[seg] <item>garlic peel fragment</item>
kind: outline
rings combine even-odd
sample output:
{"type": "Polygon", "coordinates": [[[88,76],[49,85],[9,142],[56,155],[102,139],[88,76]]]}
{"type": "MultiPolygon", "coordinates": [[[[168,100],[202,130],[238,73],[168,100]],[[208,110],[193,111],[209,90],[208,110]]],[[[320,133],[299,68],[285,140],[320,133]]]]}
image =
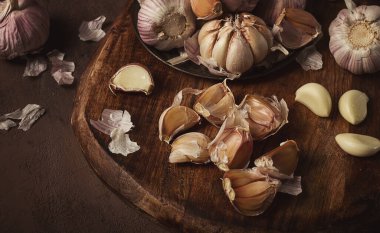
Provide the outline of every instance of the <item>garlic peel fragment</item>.
{"type": "Polygon", "coordinates": [[[140,147],[137,143],[130,140],[129,135],[124,132],[125,131],[119,128],[115,128],[111,133],[110,136],[112,140],[109,145],[108,147],[111,152],[115,154],[121,154],[125,156],[126,156],[139,150],[141,148],[140,147]]]}
{"type": "Polygon", "coordinates": [[[36,77],[38,76],[45,71],[46,71],[47,67],[47,62],[45,58],[43,57],[34,57],[36,58],[28,59],[27,62],[26,67],[24,72],[23,77],[36,77]]]}
{"type": "Polygon", "coordinates": [[[142,92],[148,95],[151,93],[154,87],[154,83],[152,75],[146,67],[141,64],[133,63],[125,66],[119,69],[114,76],[110,79],[109,87],[113,90],[119,90],[125,92],[142,92]]]}
{"type": "Polygon", "coordinates": [[[13,127],[17,126],[17,123],[11,120],[7,119],[3,121],[0,121],[0,130],[8,130],[13,127]]]}
{"type": "Polygon", "coordinates": [[[322,54],[316,50],[315,46],[309,46],[302,50],[298,56],[297,56],[296,60],[301,66],[305,71],[314,70],[319,70],[323,68],[322,54]]]}
{"type": "Polygon", "coordinates": [[[104,16],[99,16],[99,17],[91,21],[85,21],[81,23],[79,30],[79,36],[80,40],[85,41],[99,41],[105,36],[105,32],[102,30],[102,26],[106,19],[106,17],[104,16]]]}
{"type": "Polygon", "coordinates": [[[134,126],[131,120],[131,116],[128,111],[105,109],[104,109],[101,116],[101,120],[93,121],[95,120],[90,119],[90,124],[95,128],[101,132],[105,134],[110,135],[113,130],[118,128],[120,129],[125,133],[129,132],[134,126]]]}
{"type": "Polygon", "coordinates": [[[380,151],[380,140],[376,138],[369,136],[357,134],[349,133],[344,133],[342,134],[338,134],[335,138],[336,141],[342,150],[351,155],[358,157],[366,157],[374,155],[380,151]]]}
{"type": "Polygon", "coordinates": [[[35,104],[28,104],[22,109],[17,109],[16,111],[0,116],[0,125],[1,123],[3,128],[7,130],[7,128],[16,126],[14,124],[6,119],[20,120],[18,129],[25,131],[29,130],[34,123],[45,113],[45,109],[39,105],[35,104]]]}
{"type": "Polygon", "coordinates": [[[70,85],[73,83],[74,79],[72,72],[74,72],[75,68],[75,66],[74,62],[67,61],[63,60],[65,55],[65,54],[57,50],[53,50],[47,54],[47,56],[50,61],[52,66],[51,70],[51,74],[52,76],[56,81],[59,85],[70,85]]]}
{"type": "Polygon", "coordinates": [[[306,106],[308,108],[315,114],[321,117],[328,117],[330,114],[332,106],[332,102],[331,97],[329,93],[326,88],[325,89],[322,85],[315,83],[308,83],[304,85],[297,89],[296,94],[295,101],[299,102],[306,106]]]}
{"type": "Polygon", "coordinates": [[[353,125],[356,125],[360,123],[364,120],[367,115],[367,104],[369,100],[368,96],[364,93],[360,91],[356,90],[352,90],[345,92],[340,98],[338,103],[339,109],[339,110],[343,118],[353,125]]]}

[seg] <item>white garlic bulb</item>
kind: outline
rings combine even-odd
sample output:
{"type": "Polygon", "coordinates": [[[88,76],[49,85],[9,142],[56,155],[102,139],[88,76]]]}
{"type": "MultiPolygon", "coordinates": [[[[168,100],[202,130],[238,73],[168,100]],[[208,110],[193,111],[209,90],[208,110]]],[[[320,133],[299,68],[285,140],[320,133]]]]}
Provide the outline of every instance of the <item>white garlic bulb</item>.
{"type": "Polygon", "coordinates": [[[189,38],[194,32],[196,27],[195,22],[196,20],[191,8],[190,1],[188,0],[146,0],[141,3],[141,7],[138,14],[138,18],[137,27],[141,38],[146,44],[151,45],[160,50],[166,51],[175,48],[183,47],[185,39],[189,38]]]}
{"type": "Polygon", "coordinates": [[[49,33],[49,16],[46,8],[37,1],[35,0],[4,0],[0,2],[0,58],[12,59],[40,49],[47,40],[49,33]]]}
{"type": "Polygon", "coordinates": [[[380,70],[380,6],[362,6],[356,7],[354,3],[350,0],[346,0],[346,4],[349,9],[344,9],[340,11],[336,19],[331,23],[329,28],[330,40],[329,47],[338,65],[345,69],[346,69],[355,74],[372,73],[376,72],[380,70]]]}
{"type": "Polygon", "coordinates": [[[268,28],[263,20],[253,15],[246,13],[236,14],[234,17],[228,17],[222,20],[216,20],[210,21],[203,26],[199,33],[198,40],[200,47],[200,58],[203,65],[216,67],[229,73],[238,75],[250,69],[252,66],[261,62],[266,58],[273,44],[273,37],[271,32],[268,28]]]}

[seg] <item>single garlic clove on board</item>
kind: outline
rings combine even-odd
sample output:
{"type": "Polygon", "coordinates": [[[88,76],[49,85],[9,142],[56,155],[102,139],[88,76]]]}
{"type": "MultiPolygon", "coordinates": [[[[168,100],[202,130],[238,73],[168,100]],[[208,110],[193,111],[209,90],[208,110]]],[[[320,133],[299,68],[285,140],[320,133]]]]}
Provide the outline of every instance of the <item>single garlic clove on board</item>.
{"type": "Polygon", "coordinates": [[[169,156],[169,163],[184,163],[188,162],[197,163],[206,163],[210,161],[210,157],[209,152],[207,148],[208,144],[210,141],[209,137],[201,133],[193,132],[182,135],[175,139],[171,145],[172,147],[171,152],[169,156]]]}
{"type": "Polygon", "coordinates": [[[296,94],[295,101],[299,102],[303,104],[308,108],[315,114],[321,117],[328,117],[330,114],[332,106],[332,102],[331,97],[329,93],[326,88],[325,89],[322,85],[315,83],[308,83],[300,87],[296,92],[296,94]]]}
{"type": "Polygon", "coordinates": [[[219,16],[223,13],[222,7],[222,3],[218,0],[190,0],[191,4],[191,7],[195,15],[201,20],[210,20],[215,18],[219,16]]]}
{"type": "Polygon", "coordinates": [[[335,138],[336,141],[341,148],[343,150],[347,153],[354,156],[361,157],[366,157],[374,155],[380,151],[380,141],[376,138],[369,136],[357,134],[349,133],[344,133],[342,134],[338,134],[335,138]]]}
{"type": "Polygon", "coordinates": [[[367,114],[367,104],[369,100],[368,96],[364,93],[360,91],[356,90],[351,90],[346,92],[341,96],[339,100],[339,105],[338,103],[340,113],[343,117],[346,120],[350,123],[354,125],[356,125],[362,122],[365,118],[367,114]]]}
{"type": "Polygon", "coordinates": [[[185,106],[174,106],[176,107],[171,107],[165,110],[161,115],[159,121],[159,136],[160,140],[169,143],[175,135],[182,131],[190,128],[200,122],[200,116],[192,109],[185,106]]]}
{"type": "Polygon", "coordinates": [[[151,74],[146,67],[140,64],[133,64],[133,63],[123,67],[117,71],[115,75],[111,79],[109,85],[112,90],[119,90],[125,92],[143,92],[148,96],[154,88],[154,82],[151,74]]]}

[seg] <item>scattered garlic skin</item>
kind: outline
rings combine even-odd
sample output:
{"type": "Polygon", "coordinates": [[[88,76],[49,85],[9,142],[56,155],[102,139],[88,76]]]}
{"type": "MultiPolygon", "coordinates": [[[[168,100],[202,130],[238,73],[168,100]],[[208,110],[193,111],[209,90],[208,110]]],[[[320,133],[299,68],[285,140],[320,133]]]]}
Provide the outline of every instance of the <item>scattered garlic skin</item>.
{"type": "Polygon", "coordinates": [[[339,66],[357,75],[368,73],[374,73],[380,70],[380,6],[372,5],[374,6],[364,6],[355,7],[355,4],[350,0],[345,2],[349,9],[342,9],[330,25],[329,30],[330,39],[329,46],[330,50],[339,66]]]}
{"type": "Polygon", "coordinates": [[[131,63],[119,69],[113,76],[110,80],[109,87],[113,90],[119,90],[125,92],[142,92],[148,95],[151,93],[154,87],[154,83],[153,78],[148,68],[141,64],[135,63],[131,63]]]}
{"type": "Polygon", "coordinates": [[[365,157],[372,156],[376,154],[380,151],[380,140],[376,138],[369,136],[357,134],[349,133],[345,133],[341,134],[338,134],[335,138],[336,141],[340,148],[350,155],[358,157],[365,157]]]}
{"type": "Polygon", "coordinates": [[[209,152],[207,148],[210,141],[209,137],[201,133],[195,132],[191,132],[182,135],[175,139],[171,145],[172,147],[171,152],[169,156],[169,163],[185,163],[190,162],[198,164],[208,163],[210,161],[210,157],[209,152]]]}
{"type": "Polygon", "coordinates": [[[356,90],[352,90],[345,92],[340,98],[338,104],[340,113],[345,120],[346,120],[353,125],[355,125],[359,124],[366,118],[367,114],[367,104],[369,100],[368,96],[364,93],[360,91],[356,90]]]}
{"type": "Polygon", "coordinates": [[[49,35],[50,21],[48,12],[45,6],[41,5],[41,1],[33,0],[25,0],[21,1],[11,0],[5,0],[0,2],[0,58],[11,59],[31,53],[35,52],[43,46],[47,40],[49,35]],[[5,9],[1,8],[5,5],[5,9]]]}
{"type": "Polygon", "coordinates": [[[296,94],[295,101],[302,103],[304,105],[315,114],[318,116],[323,117],[328,117],[330,114],[332,106],[332,102],[331,97],[329,93],[326,88],[321,85],[317,83],[308,83],[304,85],[297,89],[296,94]]]}
{"type": "Polygon", "coordinates": [[[201,20],[210,20],[215,18],[219,16],[223,13],[222,7],[222,3],[218,0],[190,0],[191,4],[191,7],[195,15],[201,20]]]}
{"type": "Polygon", "coordinates": [[[175,0],[145,0],[141,2],[141,7],[138,14],[138,19],[137,26],[141,39],[147,44],[153,46],[158,50],[167,51],[176,48],[183,47],[184,41],[194,33],[196,28],[195,22],[196,20],[191,8],[190,0],[183,0],[179,1],[175,0]]]}
{"type": "Polygon", "coordinates": [[[253,10],[256,6],[259,1],[260,0],[222,0],[222,1],[227,9],[231,12],[249,12],[253,10]]]}

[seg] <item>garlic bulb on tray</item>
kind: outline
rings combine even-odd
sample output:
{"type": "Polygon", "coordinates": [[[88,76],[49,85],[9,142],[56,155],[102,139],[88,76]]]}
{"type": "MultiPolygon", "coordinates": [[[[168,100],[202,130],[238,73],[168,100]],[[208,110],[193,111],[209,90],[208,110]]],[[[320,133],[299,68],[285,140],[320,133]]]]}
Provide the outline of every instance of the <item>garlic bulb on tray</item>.
{"type": "Polygon", "coordinates": [[[195,24],[195,17],[192,11],[189,0],[146,0],[141,2],[141,7],[138,14],[138,18],[137,27],[141,38],[146,44],[151,45],[160,50],[166,51],[175,48],[183,47],[184,40],[190,37],[194,32],[196,27],[195,24]]]}
{"type": "Polygon", "coordinates": [[[330,39],[329,48],[339,66],[355,74],[372,73],[376,72],[380,70],[380,6],[362,6],[356,7],[352,0],[346,0],[346,4],[348,8],[340,11],[336,19],[331,23],[329,29],[330,39]]]}
{"type": "Polygon", "coordinates": [[[0,58],[12,59],[16,57],[24,55],[40,49],[47,39],[49,34],[49,16],[45,7],[39,4],[39,1],[33,0],[2,0],[0,3],[0,58]]]}

